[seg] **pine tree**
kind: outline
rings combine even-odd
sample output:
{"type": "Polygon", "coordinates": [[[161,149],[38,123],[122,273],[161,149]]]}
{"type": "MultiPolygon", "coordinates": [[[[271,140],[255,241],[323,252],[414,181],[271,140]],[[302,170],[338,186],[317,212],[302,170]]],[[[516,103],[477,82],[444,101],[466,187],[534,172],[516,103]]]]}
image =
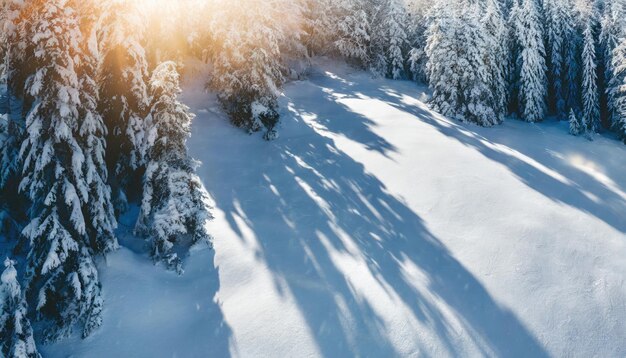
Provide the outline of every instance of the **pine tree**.
{"type": "Polygon", "coordinates": [[[409,42],[409,51],[407,57],[407,62],[408,70],[412,80],[415,81],[427,82],[427,73],[426,68],[427,58],[425,53],[426,39],[426,33],[428,22],[424,13],[423,12],[424,10],[415,6],[411,7],[412,3],[410,2],[406,5],[408,6],[407,35],[409,42]]]}
{"type": "Polygon", "coordinates": [[[509,30],[508,35],[509,66],[507,72],[508,114],[518,114],[520,109],[519,102],[520,90],[518,82],[519,72],[518,64],[521,51],[517,33],[518,25],[521,21],[521,11],[518,0],[513,0],[509,13],[507,26],[509,30]]]}
{"type": "Polygon", "coordinates": [[[544,8],[546,9],[547,25],[546,31],[549,56],[549,73],[548,77],[549,81],[550,102],[549,106],[553,113],[559,116],[565,116],[566,100],[565,78],[568,70],[568,65],[566,62],[566,57],[573,29],[572,5],[569,0],[549,0],[544,2],[544,8]]]}
{"type": "Polygon", "coordinates": [[[544,116],[546,108],[547,83],[546,72],[545,55],[542,26],[538,8],[535,0],[523,0],[521,7],[518,8],[519,14],[516,14],[515,28],[517,45],[520,51],[517,58],[517,71],[519,91],[518,99],[519,103],[519,113],[521,118],[529,122],[536,122],[542,120],[544,116]]]}
{"type": "Polygon", "coordinates": [[[91,218],[87,223],[87,232],[90,239],[90,247],[98,253],[105,253],[115,250],[118,246],[114,231],[117,227],[111,196],[111,189],[108,183],[108,172],[105,160],[106,156],[106,138],[107,130],[102,117],[97,110],[99,99],[98,84],[96,80],[99,54],[97,44],[96,23],[97,19],[95,3],[85,0],[76,0],[76,6],[81,6],[82,29],[87,35],[85,39],[81,44],[81,62],[78,68],[80,91],[80,103],[79,114],[82,119],[79,125],[79,139],[84,151],[85,158],[84,163],[85,179],[88,186],[88,195],[89,199],[84,208],[91,218]]]}
{"type": "Polygon", "coordinates": [[[573,109],[570,109],[569,116],[569,130],[570,134],[577,136],[584,132],[584,129],[576,115],[573,109]]]}
{"type": "Polygon", "coordinates": [[[597,72],[596,57],[595,53],[596,49],[591,25],[589,21],[585,27],[583,35],[584,43],[582,55],[583,76],[582,85],[583,115],[584,121],[589,127],[585,129],[596,133],[600,126],[599,99],[597,84],[597,72]]]}
{"type": "Polygon", "coordinates": [[[335,40],[336,32],[334,32],[334,28],[337,22],[335,18],[336,12],[334,11],[336,3],[334,0],[308,0],[305,5],[304,16],[304,36],[303,41],[310,55],[324,55],[329,53],[335,40]]]}
{"type": "Polygon", "coordinates": [[[36,101],[26,120],[28,137],[24,140],[20,153],[23,160],[23,178],[20,184],[20,190],[28,195],[31,202],[30,212],[30,222],[23,231],[23,236],[31,242],[27,260],[27,291],[36,302],[37,317],[42,323],[46,340],[54,340],[69,335],[75,325],[79,325],[85,337],[101,324],[102,300],[97,270],[92,257],[93,252],[89,244],[88,225],[94,218],[84,210],[89,200],[90,188],[89,176],[95,174],[88,169],[89,149],[84,147],[82,133],[81,80],[77,72],[79,64],[81,35],[77,21],[77,15],[65,0],[39,1],[33,20],[34,35],[32,39],[35,56],[33,60],[38,71],[27,80],[26,90],[36,101]]]}
{"type": "Polygon", "coordinates": [[[480,21],[479,8],[473,7],[469,9],[462,3],[442,5],[437,8],[437,15],[428,31],[428,44],[426,50],[429,61],[427,65],[430,83],[433,92],[431,103],[434,109],[445,115],[453,117],[463,121],[469,121],[485,126],[490,126],[501,122],[504,110],[501,106],[501,101],[492,90],[494,86],[493,72],[488,63],[490,47],[489,34],[480,21]]]}
{"type": "Polygon", "coordinates": [[[376,10],[376,17],[372,16],[370,50],[368,57],[374,73],[383,76],[394,79],[402,79],[405,75],[405,53],[409,42],[407,32],[407,15],[406,10],[403,5],[397,0],[386,0],[378,6],[373,6],[376,10]]]}
{"type": "Polygon", "coordinates": [[[37,351],[30,322],[27,317],[27,304],[19,283],[17,279],[17,272],[14,266],[15,262],[7,258],[4,262],[5,268],[0,279],[0,337],[3,337],[0,343],[0,356],[19,358],[38,358],[42,356],[37,351]]]}
{"type": "Polygon", "coordinates": [[[139,218],[136,228],[136,233],[147,237],[151,247],[152,256],[155,260],[164,262],[167,267],[182,273],[182,265],[176,247],[186,247],[191,244],[201,241],[209,242],[209,236],[204,225],[211,217],[208,210],[206,193],[199,178],[195,173],[198,163],[189,157],[186,147],[186,142],[190,135],[193,116],[188,107],[178,101],[177,97],[180,93],[179,78],[174,62],[166,62],[155,68],[151,81],[152,108],[147,119],[149,133],[148,137],[147,152],[148,163],[144,183],[144,194],[139,218]]]}
{"type": "Polygon", "coordinates": [[[278,25],[276,9],[280,9],[282,0],[267,1],[243,0],[229,2],[229,6],[220,8],[211,23],[211,28],[215,45],[213,63],[213,73],[209,85],[218,91],[218,97],[223,107],[235,125],[252,133],[265,129],[264,139],[271,140],[277,137],[277,126],[279,121],[278,104],[279,89],[284,81],[283,71],[284,67],[281,61],[280,43],[285,39],[285,34],[278,25]]]}
{"type": "Polygon", "coordinates": [[[25,217],[25,205],[27,201],[17,190],[21,167],[19,152],[20,147],[25,134],[25,125],[23,115],[26,105],[31,102],[24,97],[23,84],[24,76],[34,70],[29,58],[26,54],[27,45],[26,38],[26,15],[32,6],[31,2],[27,4],[20,0],[7,0],[2,3],[0,11],[0,114],[2,118],[0,128],[0,233],[4,234],[7,239],[19,239],[22,228],[21,223],[25,217]]]}
{"type": "Polygon", "coordinates": [[[626,38],[622,38],[619,44],[612,52],[612,60],[611,64],[612,74],[611,81],[609,85],[609,95],[612,100],[613,119],[612,124],[614,129],[626,143],[626,38]]]}
{"type": "Polygon", "coordinates": [[[25,59],[25,44],[24,40],[27,36],[22,13],[26,10],[23,2],[19,0],[4,1],[2,12],[2,34],[0,35],[3,73],[3,77],[6,87],[6,92],[3,97],[5,103],[0,105],[6,109],[6,124],[3,129],[3,133],[0,137],[0,189],[14,189],[8,188],[19,170],[18,151],[24,135],[24,126],[22,115],[22,110],[17,102],[17,97],[23,97],[22,83],[24,79],[23,74],[32,68],[25,59]]]}
{"type": "Polygon", "coordinates": [[[369,54],[369,50],[371,38],[370,20],[366,11],[365,0],[337,0],[336,10],[339,20],[337,27],[337,39],[334,44],[340,55],[353,62],[362,68],[366,68],[371,61],[369,54]]]}
{"type": "Polygon", "coordinates": [[[23,0],[5,0],[0,5],[0,77],[5,78],[7,67],[7,56],[9,55],[10,49],[14,41],[14,37],[16,30],[17,21],[21,10],[24,6],[23,0]]]}
{"type": "Polygon", "coordinates": [[[616,71],[614,67],[614,61],[619,67],[620,59],[615,60],[614,56],[620,56],[620,51],[616,50],[620,43],[620,38],[626,38],[626,1],[622,0],[615,0],[607,4],[605,10],[601,23],[600,43],[603,49],[605,74],[604,72],[604,86],[606,89],[606,103],[608,115],[608,120],[612,127],[617,128],[615,126],[619,119],[618,107],[616,105],[617,98],[615,97],[619,91],[619,87],[621,84],[620,71],[616,71]],[[617,78],[613,77],[617,74],[617,78]]]}
{"type": "Polygon", "coordinates": [[[100,58],[98,83],[100,92],[98,111],[104,119],[107,130],[106,142],[108,150],[106,160],[116,209],[120,212],[126,211],[128,195],[131,199],[139,195],[141,170],[144,164],[144,160],[141,146],[145,138],[144,121],[149,103],[146,81],[148,77],[148,66],[143,45],[143,30],[141,25],[144,21],[139,15],[136,3],[129,0],[108,0],[103,3],[98,24],[98,37],[100,58]]]}
{"type": "Polygon", "coordinates": [[[510,63],[511,61],[509,52],[508,35],[508,30],[501,10],[496,0],[489,0],[484,11],[485,15],[482,22],[485,27],[486,34],[488,59],[485,64],[490,73],[492,86],[492,91],[497,102],[496,109],[500,117],[505,113],[508,100],[507,79],[509,75],[510,63]]]}

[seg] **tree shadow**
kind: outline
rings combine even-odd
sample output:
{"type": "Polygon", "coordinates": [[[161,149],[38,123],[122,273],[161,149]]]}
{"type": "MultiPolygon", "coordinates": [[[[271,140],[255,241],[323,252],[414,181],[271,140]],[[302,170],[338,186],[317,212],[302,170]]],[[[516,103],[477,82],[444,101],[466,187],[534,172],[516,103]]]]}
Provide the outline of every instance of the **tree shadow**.
{"type": "MultiPolygon", "coordinates": [[[[428,229],[422,220],[401,200],[388,192],[383,183],[365,170],[364,166],[340,150],[332,139],[320,134],[303,117],[317,112],[288,103],[290,114],[283,117],[290,136],[261,147],[241,148],[238,157],[259,161],[253,165],[237,159],[208,156],[205,160],[207,186],[219,209],[223,211],[233,231],[244,241],[242,222],[252,231],[259,245],[256,255],[272,270],[277,292],[288,291],[295,299],[323,356],[398,356],[397,339],[389,326],[390,322],[377,298],[406,310],[406,324],[415,325],[414,352],[433,352],[432,340],[418,336],[417,327],[433,332],[438,345],[453,356],[467,353],[468,347],[483,355],[540,357],[548,355],[542,345],[512,312],[498,303],[481,284],[428,229]]],[[[347,136],[368,148],[382,153],[394,148],[371,130],[373,122],[338,104],[332,95],[317,98],[318,110],[329,115],[322,125],[347,136]],[[336,124],[334,117],[341,117],[350,124],[336,124]]],[[[215,136],[212,147],[230,151],[234,144],[215,136]]]]}
{"type": "MultiPolygon", "coordinates": [[[[593,153],[588,141],[581,138],[572,137],[570,141],[579,141],[581,148],[580,152],[572,152],[573,145],[560,140],[561,133],[555,133],[549,125],[531,124],[512,120],[503,127],[485,128],[471,124],[456,122],[433,112],[422,102],[406,93],[420,93],[413,83],[405,82],[393,87],[406,89],[401,93],[384,86],[374,86],[348,82],[336,76],[316,76],[311,80],[325,92],[331,87],[336,91],[340,91],[340,95],[334,93],[334,97],[361,99],[365,97],[379,100],[411,115],[435,128],[444,135],[478,151],[484,156],[507,167],[524,184],[552,200],[574,207],[601,220],[622,233],[626,233],[626,186],[619,179],[620,173],[610,172],[615,168],[626,166],[626,148],[620,145],[611,146],[613,151],[604,156],[593,153]],[[605,162],[611,162],[600,171],[605,172],[605,180],[601,180],[575,165],[575,160],[583,160],[588,154],[597,159],[596,165],[605,162]],[[534,143],[529,143],[529,138],[525,136],[530,131],[524,126],[535,126],[537,133],[533,137],[534,143]]],[[[334,132],[333,127],[326,128],[334,132]]]]}
{"type": "Polygon", "coordinates": [[[185,262],[185,274],[180,276],[160,265],[156,266],[152,263],[140,239],[131,234],[136,218],[132,209],[130,214],[122,216],[117,235],[123,247],[98,262],[103,289],[104,307],[103,325],[91,336],[84,339],[76,335],[60,342],[38,347],[44,356],[55,357],[195,357],[230,357],[233,344],[232,330],[225,320],[220,302],[215,299],[220,287],[219,268],[214,265],[215,252],[207,248],[196,250],[185,262]]]}

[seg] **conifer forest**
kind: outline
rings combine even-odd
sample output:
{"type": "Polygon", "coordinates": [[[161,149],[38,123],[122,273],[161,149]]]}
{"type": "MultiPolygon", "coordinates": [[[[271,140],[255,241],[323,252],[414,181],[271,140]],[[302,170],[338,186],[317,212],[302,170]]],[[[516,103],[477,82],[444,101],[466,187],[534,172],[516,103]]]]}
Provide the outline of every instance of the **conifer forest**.
{"type": "Polygon", "coordinates": [[[626,0],[0,0],[0,263],[0,357],[626,357],[626,0]]]}

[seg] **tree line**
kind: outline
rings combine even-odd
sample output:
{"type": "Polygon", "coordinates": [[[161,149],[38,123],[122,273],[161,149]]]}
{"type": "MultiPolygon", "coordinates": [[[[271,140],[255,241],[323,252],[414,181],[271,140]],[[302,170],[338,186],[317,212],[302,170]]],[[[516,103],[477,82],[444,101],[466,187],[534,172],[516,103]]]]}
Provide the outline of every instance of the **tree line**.
{"type": "Polygon", "coordinates": [[[30,321],[36,320],[39,340],[52,341],[67,337],[76,329],[85,338],[101,325],[103,301],[96,259],[118,248],[116,233],[118,217],[128,209],[129,202],[139,203],[140,211],[134,233],[145,239],[154,260],[182,274],[180,251],[195,243],[211,241],[205,226],[210,217],[207,194],[195,172],[198,164],[188,155],[186,145],[193,116],[187,107],[179,101],[180,79],[176,62],[166,61],[150,67],[147,61],[140,23],[144,21],[133,1],[33,0],[12,0],[2,3],[2,49],[3,67],[2,120],[0,124],[0,204],[3,234],[15,247],[13,252],[20,260],[6,260],[0,288],[0,317],[1,355],[9,357],[38,357],[30,321]],[[23,270],[23,277],[17,278],[16,261],[23,270]]]}
{"type": "Polygon", "coordinates": [[[211,218],[207,195],[195,171],[199,164],[188,155],[186,145],[193,114],[178,98],[184,60],[192,56],[205,62],[211,69],[206,88],[217,93],[220,104],[233,124],[249,132],[261,132],[268,141],[277,137],[280,118],[278,99],[284,82],[301,77],[311,56],[337,57],[376,76],[427,83],[432,90],[431,107],[449,117],[486,126],[497,125],[510,116],[533,123],[551,117],[570,121],[570,132],[591,137],[596,132],[611,131],[626,140],[626,0],[264,0],[195,0],[164,2],[162,6],[142,10],[139,3],[128,0],[5,0],[0,11],[0,231],[14,246],[15,261],[7,259],[0,287],[0,335],[7,338],[0,347],[5,356],[38,357],[30,321],[36,322],[38,340],[51,341],[66,337],[78,329],[85,338],[101,325],[103,301],[96,260],[119,247],[115,233],[119,217],[133,204],[141,208],[134,232],[145,239],[154,260],[182,274],[182,253],[195,242],[211,242],[204,223],[211,218]]]}

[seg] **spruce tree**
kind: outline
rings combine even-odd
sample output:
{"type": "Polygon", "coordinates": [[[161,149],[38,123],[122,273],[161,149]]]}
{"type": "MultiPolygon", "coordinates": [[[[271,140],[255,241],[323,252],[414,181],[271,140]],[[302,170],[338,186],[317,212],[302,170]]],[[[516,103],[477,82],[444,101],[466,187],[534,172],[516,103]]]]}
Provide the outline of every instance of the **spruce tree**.
{"type": "Polygon", "coordinates": [[[426,50],[429,61],[427,65],[430,84],[433,91],[431,102],[433,108],[443,114],[460,120],[473,122],[483,126],[490,126],[502,122],[503,113],[502,102],[493,91],[494,85],[493,71],[488,62],[492,50],[489,39],[490,35],[482,23],[479,8],[475,6],[468,8],[461,2],[439,6],[436,10],[437,15],[428,31],[428,43],[426,50]]]}
{"type": "Polygon", "coordinates": [[[569,0],[549,0],[544,2],[544,7],[546,10],[546,21],[547,25],[546,30],[549,58],[548,76],[550,100],[549,107],[552,112],[561,117],[566,115],[566,87],[565,80],[568,69],[568,65],[566,61],[567,49],[571,45],[570,42],[571,33],[573,29],[572,5],[569,0]]]}
{"type": "Polygon", "coordinates": [[[7,258],[4,262],[5,268],[0,278],[0,338],[0,356],[4,357],[19,358],[37,358],[41,357],[37,350],[30,322],[27,316],[27,304],[19,283],[17,279],[17,272],[14,266],[15,262],[7,258]]]}
{"type": "Polygon", "coordinates": [[[337,0],[337,4],[335,8],[338,16],[338,23],[336,28],[337,34],[337,39],[334,44],[340,55],[361,67],[366,68],[370,62],[369,50],[371,38],[370,20],[368,14],[365,4],[365,0],[337,0]]]}
{"type": "Polygon", "coordinates": [[[580,63],[581,55],[581,37],[577,28],[575,21],[572,16],[572,20],[564,23],[565,45],[565,85],[564,92],[565,96],[566,108],[573,108],[577,109],[581,108],[580,97],[581,99],[581,91],[580,87],[581,79],[581,67],[580,63]]]}
{"type": "Polygon", "coordinates": [[[613,119],[612,126],[621,138],[626,142],[626,38],[622,38],[619,44],[612,52],[612,60],[611,64],[612,74],[611,81],[609,85],[609,95],[612,101],[613,119]]]}
{"type": "Polygon", "coordinates": [[[25,74],[32,70],[32,66],[26,59],[26,44],[25,39],[32,35],[26,33],[26,22],[23,15],[25,4],[19,0],[12,0],[4,2],[2,10],[2,33],[0,38],[2,42],[1,47],[3,74],[3,81],[6,87],[6,91],[3,96],[4,103],[0,104],[5,109],[6,120],[2,135],[0,135],[0,189],[16,192],[11,185],[19,171],[19,148],[24,135],[23,111],[17,99],[24,99],[23,85],[25,74]]]}
{"type": "Polygon", "coordinates": [[[409,42],[409,49],[407,57],[407,67],[412,80],[416,81],[427,82],[426,67],[427,58],[424,50],[426,45],[426,32],[428,25],[424,9],[410,5],[416,5],[409,2],[407,6],[408,17],[407,22],[407,35],[409,42]]]}
{"type": "Polygon", "coordinates": [[[497,104],[495,109],[500,117],[505,113],[508,100],[507,79],[509,75],[510,65],[511,60],[509,51],[508,35],[508,31],[504,17],[499,5],[496,0],[488,0],[484,12],[485,14],[482,21],[485,28],[487,44],[487,59],[485,65],[490,73],[490,79],[492,90],[497,104]]]}
{"type": "Polygon", "coordinates": [[[214,41],[213,72],[209,85],[218,91],[218,98],[233,124],[250,132],[265,131],[264,139],[271,140],[277,137],[277,127],[279,122],[278,103],[279,89],[284,81],[283,71],[284,67],[281,61],[280,44],[286,37],[277,20],[279,15],[276,11],[280,8],[281,1],[236,0],[229,3],[229,7],[221,7],[210,25],[214,41]]]}
{"type": "Polygon", "coordinates": [[[167,267],[182,273],[181,259],[178,252],[199,241],[209,242],[209,236],[204,225],[211,218],[207,202],[208,196],[194,170],[199,164],[187,154],[186,142],[190,135],[193,116],[188,107],[181,103],[177,98],[181,91],[179,85],[179,77],[174,62],[165,62],[155,69],[150,82],[151,88],[152,106],[146,121],[148,125],[147,157],[148,161],[144,182],[144,192],[140,214],[136,227],[136,233],[145,236],[150,244],[152,256],[155,260],[164,262],[167,267]]]}
{"type": "Polygon", "coordinates": [[[26,89],[34,99],[34,106],[26,118],[27,134],[20,151],[23,164],[20,190],[28,195],[31,202],[29,223],[21,234],[30,242],[27,260],[27,288],[29,296],[34,300],[38,319],[42,324],[45,340],[54,340],[69,335],[75,326],[79,326],[85,337],[101,324],[102,300],[98,275],[88,237],[89,225],[95,218],[85,209],[90,198],[90,176],[95,174],[89,167],[90,149],[85,147],[82,121],[89,122],[80,116],[84,113],[81,104],[82,83],[78,69],[81,53],[80,43],[82,38],[78,25],[78,16],[65,0],[48,1],[39,1],[33,16],[33,39],[35,74],[28,78],[26,89]]]}
{"type": "Polygon", "coordinates": [[[333,48],[332,44],[335,40],[336,32],[333,30],[338,20],[335,18],[336,12],[334,11],[336,3],[334,0],[306,0],[304,10],[304,34],[303,41],[310,55],[324,55],[330,53],[333,48]]]}
{"type": "Polygon", "coordinates": [[[98,83],[100,94],[97,109],[104,119],[107,130],[106,140],[107,144],[107,153],[106,160],[115,207],[119,213],[126,210],[128,200],[139,196],[141,171],[144,161],[141,146],[145,139],[144,121],[149,103],[146,81],[148,77],[148,66],[143,45],[143,20],[138,14],[137,4],[129,0],[107,0],[102,4],[101,14],[98,23],[98,37],[100,61],[98,83]]]}
{"type": "Polygon", "coordinates": [[[29,54],[33,47],[28,45],[28,39],[33,36],[27,32],[30,27],[27,15],[33,8],[33,2],[26,3],[21,0],[6,0],[2,5],[0,12],[0,39],[1,71],[0,89],[4,89],[0,95],[0,115],[4,113],[0,131],[0,231],[9,240],[19,238],[22,227],[21,223],[25,218],[25,209],[28,201],[18,192],[21,167],[19,152],[21,144],[25,135],[25,124],[23,115],[27,110],[32,101],[24,92],[24,83],[26,76],[35,72],[29,54]]]}
{"type": "Polygon", "coordinates": [[[598,131],[600,124],[600,116],[599,97],[597,83],[596,47],[591,25],[589,21],[586,25],[583,34],[583,40],[582,63],[583,70],[582,75],[582,91],[583,113],[584,121],[588,127],[587,129],[593,133],[598,131]]]}
{"type": "Polygon", "coordinates": [[[115,250],[118,246],[114,231],[117,227],[111,196],[111,189],[108,182],[108,172],[105,160],[106,156],[106,140],[107,130],[103,118],[98,111],[99,93],[97,79],[98,54],[96,27],[96,5],[90,1],[82,0],[77,2],[77,6],[82,6],[81,16],[82,22],[82,28],[86,35],[81,44],[81,61],[77,71],[79,75],[80,95],[80,104],[79,114],[82,119],[79,126],[79,139],[85,155],[84,168],[86,174],[85,179],[88,186],[88,195],[89,199],[84,208],[91,219],[87,223],[87,232],[90,239],[90,247],[98,253],[104,253],[115,250]]]}
{"type": "Polygon", "coordinates": [[[396,0],[386,0],[376,7],[376,17],[372,16],[371,32],[370,51],[369,59],[372,70],[375,74],[394,79],[400,79],[405,77],[405,55],[409,42],[407,32],[407,14],[403,4],[396,0]]]}
{"type": "Polygon", "coordinates": [[[546,106],[547,85],[545,55],[542,24],[536,0],[523,0],[515,21],[516,42],[519,49],[519,53],[517,59],[517,81],[519,88],[519,92],[518,96],[519,106],[518,112],[522,119],[529,122],[536,122],[542,120],[545,114],[546,106]]]}
{"type": "Polygon", "coordinates": [[[619,67],[620,59],[614,60],[614,56],[620,57],[620,51],[615,49],[620,45],[621,38],[626,38],[626,1],[622,0],[616,0],[606,4],[604,15],[601,22],[600,44],[601,44],[605,62],[604,85],[606,89],[606,103],[608,114],[608,120],[612,127],[616,128],[615,125],[619,119],[619,111],[616,105],[617,95],[621,84],[620,71],[616,71],[613,66],[615,62],[619,67]],[[615,78],[616,74],[619,77],[615,78]]]}
{"type": "Polygon", "coordinates": [[[570,109],[569,118],[569,133],[573,135],[577,136],[584,132],[586,130],[585,129],[576,115],[573,109],[570,109]]]}

